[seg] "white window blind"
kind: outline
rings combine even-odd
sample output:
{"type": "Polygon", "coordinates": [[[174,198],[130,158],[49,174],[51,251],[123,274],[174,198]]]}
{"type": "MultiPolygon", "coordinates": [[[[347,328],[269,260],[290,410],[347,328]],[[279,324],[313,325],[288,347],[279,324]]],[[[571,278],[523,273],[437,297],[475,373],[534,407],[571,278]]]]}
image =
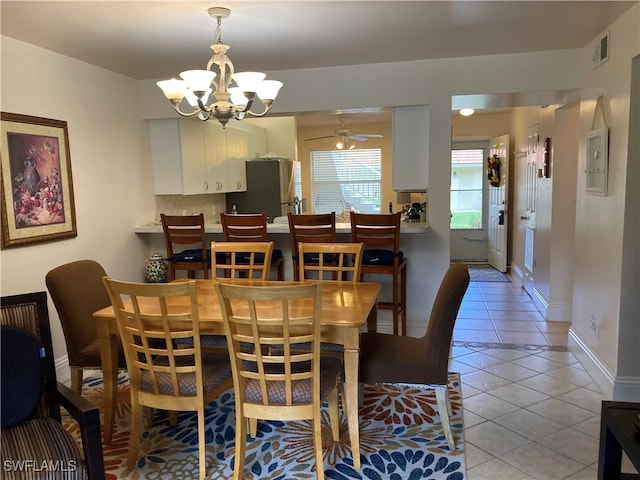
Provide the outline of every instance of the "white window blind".
{"type": "Polygon", "coordinates": [[[333,211],[339,213],[345,210],[351,209],[364,213],[380,213],[381,197],[381,148],[369,149],[312,151],[311,156],[312,206],[313,213],[329,213],[333,211]]]}

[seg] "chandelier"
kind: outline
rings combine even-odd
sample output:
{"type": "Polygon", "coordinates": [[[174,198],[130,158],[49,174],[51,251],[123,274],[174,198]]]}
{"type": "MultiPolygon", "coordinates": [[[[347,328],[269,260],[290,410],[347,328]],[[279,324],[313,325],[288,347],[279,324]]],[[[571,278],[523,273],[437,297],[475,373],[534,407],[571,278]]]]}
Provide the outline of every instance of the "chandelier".
{"type": "Polygon", "coordinates": [[[215,117],[224,127],[231,118],[241,120],[246,115],[258,117],[264,116],[271,108],[273,102],[282,86],[282,82],[274,80],[265,80],[266,74],[259,72],[242,72],[234,73],[234,66],[226,54],[229,47],[221,42],[221,19],[229,16],[230,10],[223,7],[213,7],[208,9],[209,15],[217,19],[217,27],[215,33],[215,42],[211,47],[214,53],[208,62],[206,70],[191,70],[180,73],[181,80],[176,79],[164,80],[157,83],[178,114],[185,117],[197,116],[204,121],[215,117]],[[262,112],[253,112],[251,108],[257,96],[264,106],[262,112]],[[192,110],[184,112],[180,108],[184,98],[192,110]],[[236,87],[230,87],[231,80],[235,81],[236,87]],[[212,71],[213,66],[217,67],[218,72],[212,71]],[[211,96],[215,97],[208,103],[211,96]]]}

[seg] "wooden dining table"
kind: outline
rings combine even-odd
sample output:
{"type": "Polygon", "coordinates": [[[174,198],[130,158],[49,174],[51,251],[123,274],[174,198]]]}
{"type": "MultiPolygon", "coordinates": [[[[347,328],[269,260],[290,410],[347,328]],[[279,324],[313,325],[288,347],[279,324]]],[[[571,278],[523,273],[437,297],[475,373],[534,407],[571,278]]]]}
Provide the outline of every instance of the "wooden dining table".
{"type": "MultiPolygon", "coordinates": [[[[366,327],[375,330],[377,299],[381,287],[379,283],[371,282],[355,282],[323,281],[321,317],[322,330],[321,341],[344,345],[344,380],[348,426],[354,464],[355,468],[360,469],[359,425],[358,414],[358,383],[360,331],[366,327]]],[[[119,338],[113,307],[109,306],[94,312],[103,373],[104,389],[104,443],[110,445],[113,434],[117,394],[117,357],[119,338]]],[[[223,319],[221,309],[214,286],[215,282],[261,286],[299,285],[299,282],[266,281],[241,279],[195,279],[197,289],[200,325],[200,333],[224,335],[223,319]]],[[[182,279],[174,281],[186,281],[182,279]]]]}

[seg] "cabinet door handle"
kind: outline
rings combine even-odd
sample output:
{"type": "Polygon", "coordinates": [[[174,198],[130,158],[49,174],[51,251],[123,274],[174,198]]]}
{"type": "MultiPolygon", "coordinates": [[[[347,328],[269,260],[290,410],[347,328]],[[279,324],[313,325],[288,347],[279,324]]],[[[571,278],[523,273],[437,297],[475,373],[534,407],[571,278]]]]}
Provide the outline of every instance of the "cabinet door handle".
{"type": "Polygon", "coordinates": [[[204,191],[208,191],[209,185],[208,187],[208,182],[205,181],[204,184],[204,191]]]}

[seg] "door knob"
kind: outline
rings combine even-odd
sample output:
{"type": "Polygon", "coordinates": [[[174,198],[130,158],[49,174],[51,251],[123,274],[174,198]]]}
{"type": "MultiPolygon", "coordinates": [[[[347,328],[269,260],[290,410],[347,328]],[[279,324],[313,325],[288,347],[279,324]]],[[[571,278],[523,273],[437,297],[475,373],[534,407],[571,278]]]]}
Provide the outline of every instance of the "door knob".
{"type": "Polygon", "coordinates": [[[527,216],[520,216],[520,220],[527,220],[530,218],[527,216]]]}

